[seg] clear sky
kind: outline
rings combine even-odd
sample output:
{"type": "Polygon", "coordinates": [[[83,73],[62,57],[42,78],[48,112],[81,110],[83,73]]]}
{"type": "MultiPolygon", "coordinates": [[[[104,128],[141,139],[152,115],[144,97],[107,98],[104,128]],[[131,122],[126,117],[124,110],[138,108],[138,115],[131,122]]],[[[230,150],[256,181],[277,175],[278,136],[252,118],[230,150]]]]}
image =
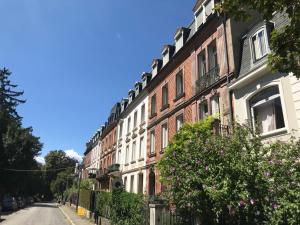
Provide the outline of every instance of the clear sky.
{"type": "Polygon", "coordinates": [[[28,101],[23,105],[19,107],[19,112],[23,118],[24,126],[33,126],[34,134],[40,137],[44,145],[42,156],[52,149],[73,149],[82,155],[85,149],[86,142],[107,118],[112,106],[123,97],[127,96],[128,91],[140,78],[143,71],[150,71],[150,65],[153,58],[160,57],[163,45],[173,43],[173,37],[177,27],[189,25],[193,18],[192,8],[196,0],[0,0],[1,11],[0,18],[0,67],[8,67],[13,73],[12,78],[13,82],[19,85],[19,89],[25,91],[24,98],[28,101]]]}

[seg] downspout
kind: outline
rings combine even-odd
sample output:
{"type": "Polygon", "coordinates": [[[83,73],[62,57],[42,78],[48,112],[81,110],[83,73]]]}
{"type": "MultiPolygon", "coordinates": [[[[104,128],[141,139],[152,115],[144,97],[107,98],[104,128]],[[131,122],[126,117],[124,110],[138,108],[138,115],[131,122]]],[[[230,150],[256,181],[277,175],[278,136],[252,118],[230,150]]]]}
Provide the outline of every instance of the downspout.
{"type": "MultiPolygon", "coordinates": [[[[229,66],[229,62],[228,45],[227,35],[226,26],[226,15],[224,12],[222,20],[224,31],[225,50],[226,55],[227,73],[227,86],[228,86],[230,81],[229,76],[230,71],[229,66]]],[[[228,88],[227,92],[228,91],[229,110],[229,124],[232,125],[234,120],[233,115],[232,95],[232,93],[228,88]]]]}

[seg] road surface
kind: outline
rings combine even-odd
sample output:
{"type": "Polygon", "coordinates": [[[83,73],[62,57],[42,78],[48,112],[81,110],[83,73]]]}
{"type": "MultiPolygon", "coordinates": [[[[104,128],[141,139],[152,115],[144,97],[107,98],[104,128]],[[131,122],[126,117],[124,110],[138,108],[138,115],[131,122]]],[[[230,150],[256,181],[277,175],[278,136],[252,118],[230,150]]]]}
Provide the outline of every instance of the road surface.
{"type": "Polygon", "coordinates": [[[70,224],[66,219],[60,210],[55,203],[37,203],[31,206],[20,210],[7,216],[3,216],[1,217],[2,221],[0,225],[70,225],[70,224]]]}

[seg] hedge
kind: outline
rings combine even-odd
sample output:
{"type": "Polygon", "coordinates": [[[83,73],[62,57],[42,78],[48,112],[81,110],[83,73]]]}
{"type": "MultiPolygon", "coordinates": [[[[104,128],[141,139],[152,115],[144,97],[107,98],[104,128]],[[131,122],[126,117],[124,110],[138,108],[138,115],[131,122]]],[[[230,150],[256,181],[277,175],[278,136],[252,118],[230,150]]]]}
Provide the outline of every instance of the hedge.
{"type": "Polygon", "coordinates": [[[91,206],[91,202],[92,192],[91,190],[80,190],[79,201],[79,205],[84,208],[90,210],[91,206]]]}

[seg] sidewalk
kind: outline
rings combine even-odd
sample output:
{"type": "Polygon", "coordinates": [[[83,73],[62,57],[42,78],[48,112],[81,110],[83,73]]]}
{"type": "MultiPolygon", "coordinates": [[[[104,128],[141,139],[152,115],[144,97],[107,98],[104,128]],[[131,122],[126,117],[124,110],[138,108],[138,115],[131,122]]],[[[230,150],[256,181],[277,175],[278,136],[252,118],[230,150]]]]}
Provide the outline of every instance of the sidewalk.
{"type": "Polygon", "coordinates": [[[87,218],[78,216],[75,212],[75,210],[70,207],[66,205],[59,205],[59,208],[67,219],[72,225],[91,225],[95,224],[87,220],[87,218]]]}

